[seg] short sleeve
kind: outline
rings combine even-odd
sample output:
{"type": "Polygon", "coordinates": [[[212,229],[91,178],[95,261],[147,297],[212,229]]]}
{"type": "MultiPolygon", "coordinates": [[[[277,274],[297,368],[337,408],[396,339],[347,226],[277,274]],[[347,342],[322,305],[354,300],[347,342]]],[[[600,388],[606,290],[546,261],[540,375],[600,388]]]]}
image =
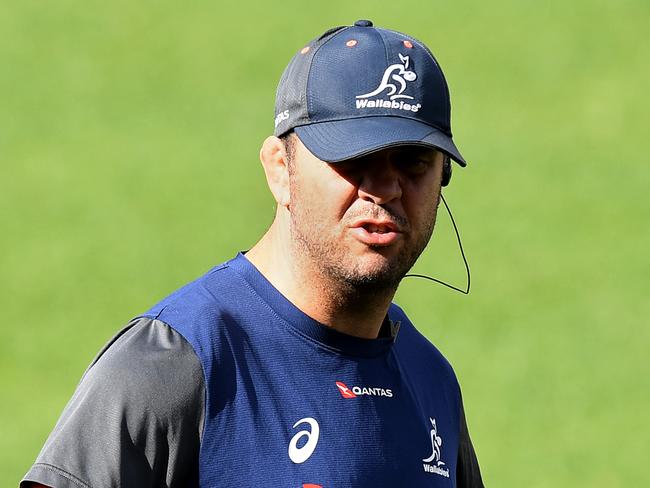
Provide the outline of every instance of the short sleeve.
{"type": "Polygon", "coordinates": [[[457,488],[484,488],[479,465],[475,451],[471,441],[466,421],[464,409],[461,397],[460,408],[460,424],[459,447],[457,467],[457,488]]]}
{"type": "Polygon", "coordinates": [[[107,345],[89,367],[33,465],[24,478],[21,487],[30,481],[59,488],[142,486],[188,487],[198,486],[198,456],[204,411],[205,383],[201,363],[189,343],[175,330],[158,320],[140,318],[134,320],[107,345]]]}

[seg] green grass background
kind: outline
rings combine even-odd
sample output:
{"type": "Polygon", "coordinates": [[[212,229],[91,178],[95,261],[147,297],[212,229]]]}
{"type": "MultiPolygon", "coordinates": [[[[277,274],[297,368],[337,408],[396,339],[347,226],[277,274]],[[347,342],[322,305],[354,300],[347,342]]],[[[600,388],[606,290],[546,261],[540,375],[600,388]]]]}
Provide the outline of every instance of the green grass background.
{"type": "MultiPolygon", "coordinates": [[[[261,142],[273,128],[273,100],[277,80],[291,55],[326,28],[368,17],[380,25],[411,33],[429,45],[444,68],[452,91],[454,135],[470,165],[456,172],[446,194],[460,226],[473,271],[472,294],[466,297],[420,280],[405,280],[397,299],[452,362],[462,383],[470,428],[487,485],[494,487],[649,487],[650,338],[649,265],[650,169],[649,162],[650,3],[643,1],[436,1],[222,2],[21,0],[0,3],[0,308],[2,316],[0,351],[0,486],[14,486],[33,461],[87,364],[105,341],[123,324],[172,290],[254,243],[273,218],[273,206],[256,156],[261,142]]],[[[434,240],[416,268],[462,285],[463,269],[447,215],[441,213],[434,240]]]]}

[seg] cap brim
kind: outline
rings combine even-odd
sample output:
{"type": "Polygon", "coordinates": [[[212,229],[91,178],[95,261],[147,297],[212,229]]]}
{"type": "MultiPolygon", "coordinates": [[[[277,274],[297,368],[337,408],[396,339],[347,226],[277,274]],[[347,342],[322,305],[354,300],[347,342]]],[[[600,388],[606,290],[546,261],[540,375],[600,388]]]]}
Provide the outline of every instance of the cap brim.
{"type": "Polygon", "coordinates": [[[353,159],[375,151],[399,145],[418,145],[434,148],[446,153],[461,166],[466,166],[466,162],[455,145],[451,137],[440,130],[415,120],[401,117],[383,116],[375,116],[317,123],[295,127],[295,131],[308,150],[321,160],[334,163],[349,159],[353,159]]]}

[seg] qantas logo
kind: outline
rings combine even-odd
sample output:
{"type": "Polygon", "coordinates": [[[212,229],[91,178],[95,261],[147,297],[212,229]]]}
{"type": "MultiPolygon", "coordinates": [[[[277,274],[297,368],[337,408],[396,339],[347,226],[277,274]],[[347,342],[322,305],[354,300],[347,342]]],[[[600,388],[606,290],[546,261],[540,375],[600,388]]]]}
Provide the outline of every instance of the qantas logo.
{"type": "Polygon", "coordinates": [[[348,399],[354,398],[365,395],[368,396],[378,396],[392,398],[393,394],[392,390],[378,387],[364,387],[354,386],[350,389],[344,382],[336,381],[335,383],[342,397],[348,399]]]}
{"type": "Polygon", "coordinates": [[[356,398],[356,394],[354,393],[342,382],[336,381],[336,385],[340,392],[342,397],[345,398],[356,398]]]}

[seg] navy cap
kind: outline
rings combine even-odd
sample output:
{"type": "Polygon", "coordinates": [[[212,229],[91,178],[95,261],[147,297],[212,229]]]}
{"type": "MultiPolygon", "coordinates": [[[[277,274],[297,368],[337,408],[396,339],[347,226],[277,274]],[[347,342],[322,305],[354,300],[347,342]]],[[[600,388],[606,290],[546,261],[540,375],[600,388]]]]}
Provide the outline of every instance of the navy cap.
{"type": "Polygon", "coordinates": [[[464,167],[466,162],[453,142],[450,121],[451,109],[448,87],[440,66],[426,46],[412,37],[398,32],[374,27],[370,20],[358,20],[354,25],[333,28],[301,49],[292,59],[281,77],[276,96],[275,135],[280,136],[293,129],[307,148],[319,159],[333,163],[357,157],[385,148],[400,145],[419,145],[439,149],[464,167]]]}

